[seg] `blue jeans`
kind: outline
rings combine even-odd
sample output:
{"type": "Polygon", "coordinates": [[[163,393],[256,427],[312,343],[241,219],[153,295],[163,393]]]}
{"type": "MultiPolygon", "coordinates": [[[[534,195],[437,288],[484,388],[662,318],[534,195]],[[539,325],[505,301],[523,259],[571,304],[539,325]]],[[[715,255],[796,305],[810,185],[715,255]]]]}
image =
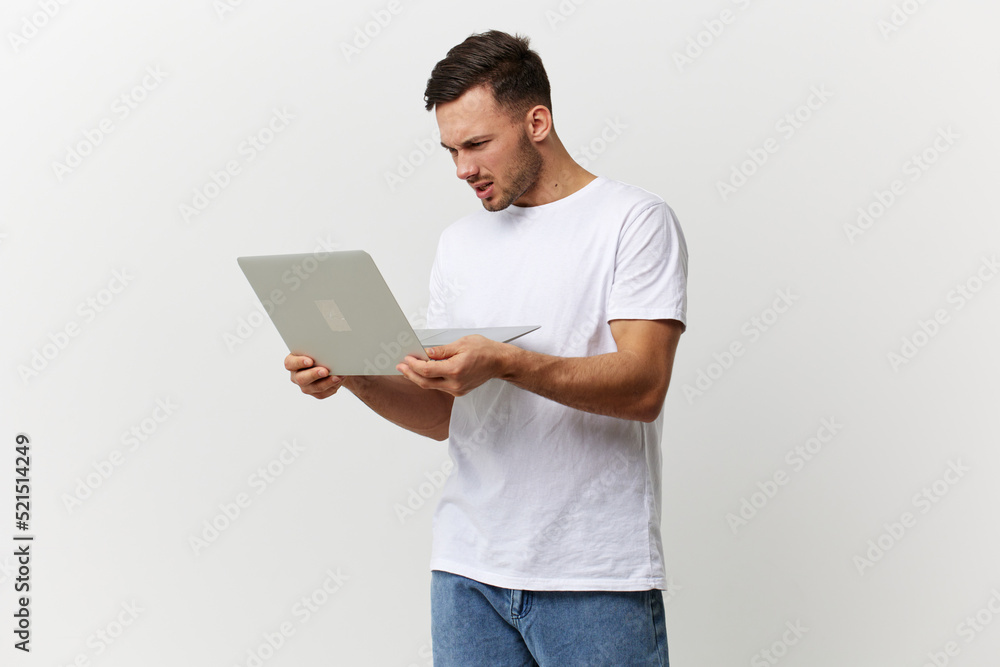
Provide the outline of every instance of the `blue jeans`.
{"type": "Polygon", "coordinates": [[[434,667],[586,667],[669,667],[662,590],[628,592],[584,591],[538,591],[506,589],[489,585],[452,573],[433,570],[431,582],[432,645],[434,667]]]}

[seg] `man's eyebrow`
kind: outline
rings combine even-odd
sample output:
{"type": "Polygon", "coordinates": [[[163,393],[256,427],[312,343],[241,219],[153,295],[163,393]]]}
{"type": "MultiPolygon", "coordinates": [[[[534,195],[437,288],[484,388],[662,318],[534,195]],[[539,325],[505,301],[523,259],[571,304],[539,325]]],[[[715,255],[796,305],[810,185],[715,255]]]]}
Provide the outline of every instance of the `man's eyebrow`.
{"type": "MultiPolygon", "coordinates": [[[[467,139],[460,144],[461,147],[466,147],[472,144],[480,142],[489,137],[489,135],[477,135],[467,139]]],[[[445,148],[450,150],[453,148],[441,141],[441,145],[445,148]]]]}

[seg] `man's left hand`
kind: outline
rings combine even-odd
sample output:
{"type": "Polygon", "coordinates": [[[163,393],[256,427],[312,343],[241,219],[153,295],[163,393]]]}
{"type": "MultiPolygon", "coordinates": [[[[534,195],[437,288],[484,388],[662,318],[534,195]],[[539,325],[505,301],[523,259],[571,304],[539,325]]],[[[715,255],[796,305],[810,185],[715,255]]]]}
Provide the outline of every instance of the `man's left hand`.
{"type": "Polygon", "coordinates": [[[405,377],[421,387],[441,390],[457,397],[466,394],[490,379],[500,376],[510,346],[486,338],[480,335],[469,335],[448,344],[425,349],[430,361],[424,361],[409,355],[396,367],[405,377]]]}

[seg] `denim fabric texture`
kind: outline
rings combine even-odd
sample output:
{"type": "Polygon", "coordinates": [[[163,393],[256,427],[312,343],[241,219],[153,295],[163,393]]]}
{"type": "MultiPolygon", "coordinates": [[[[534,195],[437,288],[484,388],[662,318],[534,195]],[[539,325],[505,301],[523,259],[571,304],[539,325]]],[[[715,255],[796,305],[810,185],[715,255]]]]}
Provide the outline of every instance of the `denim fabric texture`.
{"type": "Polygon", "coordinates": [[[489,585],[452,573],[433,569],[431,583],[432,644],[434,667],[669,667],[662,590],[620,592],[602,591],[540,591],[514,590],[489,585]]]}

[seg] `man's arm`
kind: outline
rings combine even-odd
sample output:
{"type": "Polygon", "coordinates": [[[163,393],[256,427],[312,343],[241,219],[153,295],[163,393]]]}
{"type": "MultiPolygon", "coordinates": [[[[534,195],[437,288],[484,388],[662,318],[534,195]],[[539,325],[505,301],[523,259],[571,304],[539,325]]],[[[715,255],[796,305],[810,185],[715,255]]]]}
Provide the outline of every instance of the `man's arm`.
{"type": "Polygon", "coordinates": [[[420,389],[401,376],[348,376],[343,384],[374,411],[393,423],[406,429],[439,441],[447,439],[449,435],[450,419],[454,396],[441,391],[420,389]]]}
{"type": "Polygon", "coordinates": [[[289,354],[285,360],[285,368],[290,371],[292,382],[298,385],[303,393],[322,399],[334,395],[341,386],[346,387],[374,411],[389,421],[410,431],[438,440],[443,440],[448,437],[453,396],[444,392],[423,390],[401,376],[332,376],[327,368],[314,365],[312,358],[289,354]]]}
{"type": "Polygon", "coordinates": [[[501,378],[527,390],[568,406],[593,413],[646,422],[654,421],[660,413],[668,389],[676,350],[684,326],[679,320],[612,320],[609,325],[618,348],[616,352],[586,357],[566,358],[534,352],[475,336],[468,336],[447,345],[428,350],[429,363],[410,356],[398,367],[410,381],[419,387],[437,389],[455,396],[461,396],[491,378],[501,378]]]}
{"type": "Polygon", "coordinates": [[[612,320],[609,325],[618,348],[616,352],[580,358],[566,358],[527,351],[516,347],[501,377],[518,386],[568,406],[594,413],[647,422],[655,421],[661,411],[670,381],[676,351],[684,326],[678,320],[612,320]]]}

